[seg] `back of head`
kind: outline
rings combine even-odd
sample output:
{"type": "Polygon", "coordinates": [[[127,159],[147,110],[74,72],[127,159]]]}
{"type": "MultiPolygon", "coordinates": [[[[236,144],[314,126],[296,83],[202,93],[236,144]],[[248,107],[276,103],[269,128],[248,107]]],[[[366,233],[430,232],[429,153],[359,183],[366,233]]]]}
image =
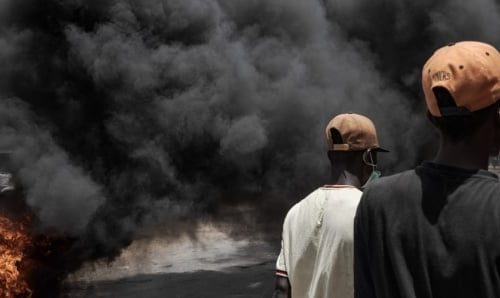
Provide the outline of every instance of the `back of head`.
{"type": "MultiPolygon", "coordinates": [[[[444,117],[433,116],[429,111],[429,117],[431,121],[440,132],[442,137],[447,141],[455,143],[462,142],[467,142],[475,137],[476,135],[481,133],[481,129],[489,129],[488,124],[495,124],[493,117],[498,117],[497,113],[499,102],[478,111],[469,113],[465,115],[452,115],[444,117]]],[[[434,89],[435,96],[440,106],[449,106],[454,104],[453,98],[447,90],[439,87],[434,89]]]]}
{"type": "Polygon", "coordinates": [[[331,119],[325,129],[325,133],[328,151],[339,152],[349,152],[364,151],[368,149],[374,150],[387,151],[380,147],[376,130],[374,124],[368,117],[359,114],[349,113],[338,115],[331,119]]]}
{"type": "Polygon", "coordinates": [[[364,183],[374,168],[376,163],[376,154],[371,154],[372,150],[374,152],[380,151],[387,152],[387,150],[380,148],[377,133],[373,122],[368,118],[362,115],[350,113],[348,114],[341,114],[333,118],[326,127],[325,132],[328,150],[328,155],[332,166],[332,170],[334,178],[345,170],[358,177],[359,182],[364,183]],[[369,156],[372,161],[366,162],[366,153],[370,153],[369,156]]]}
{"type": "Polygon", "coordinates": [[[500,96],[500,54],[493,46],[478,42],[458,42],[438,49],[428,60],[422,69],[422,85],[431,121],[440,131],[444,140],[451,142],[463,142],[473,137],[483,128],[487,129],[488,124],[498,125],[497,117],[498,103],[500,96]]]}

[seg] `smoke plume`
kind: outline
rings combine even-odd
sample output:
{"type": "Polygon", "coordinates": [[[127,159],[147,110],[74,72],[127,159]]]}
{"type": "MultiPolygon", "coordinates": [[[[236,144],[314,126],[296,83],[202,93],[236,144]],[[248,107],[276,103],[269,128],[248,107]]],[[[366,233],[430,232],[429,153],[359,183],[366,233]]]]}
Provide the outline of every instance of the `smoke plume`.
{"type": "Polygon", "coordinates": [[[382,168],[387,173],[409,168],[421,159],[423,149],[434,137],[425,120],[425,109],[419,89],[420,66],[436,47],[461,39],[481,40],[500,46],[500,7],[496,0],[452,1],[284,0],[68,0],[24,1],[2,0],[0,8],[0,149],[11,153],[13,170],[26,191],[26,202],[36,215],[41,230],[53,230],[79,239],[77,251],[82,260],[115,254],[141,231],[163,227],[173,231],[179,231],[178,221],[194,221],[200,215],[216,212],[222,206],[245,202],[264,209],[280,200],[291,202],[301,190],[310,190],[324,182],[327,166],[322,129],[333,115],[350,111],[365,114],[373,119],[378,129],[382,145],[393,151],[380,157],[382,168]]]}

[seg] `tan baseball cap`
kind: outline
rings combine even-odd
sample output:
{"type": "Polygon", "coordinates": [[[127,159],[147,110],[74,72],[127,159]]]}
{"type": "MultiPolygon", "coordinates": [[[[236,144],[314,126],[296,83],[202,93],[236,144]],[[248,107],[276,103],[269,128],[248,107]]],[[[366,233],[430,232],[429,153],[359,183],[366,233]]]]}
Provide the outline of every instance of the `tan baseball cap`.
{"type": "Polygon", "coordinates": [[[428,109],[431,114],[436,117],[468,114],[475,111],[488,107],[500,99],[500,54],[496,48],[488,44],[479,42],[467,41],[450,44],[435,51],[425,64],[422,71],[422,85],[428,109]],[[456,106],[439,106],[433,91],[437,87],[445,88],[453,98],[456,106]]]}
{"type": "Polygon", "coordinates": [[[372,121],[368,118],[362,115],[350,113],[345,114],[341,114],[333,118],[327,125],[325,130],[328,149],[330,151],[361,151],[369,149],[375,149],[384,152],[388,152],[387,150],[380,148],[375,127],[372,121]],[[336,134],[335,129],[340,135],[342,142],[334,142],[334,134],[336,134]]]}

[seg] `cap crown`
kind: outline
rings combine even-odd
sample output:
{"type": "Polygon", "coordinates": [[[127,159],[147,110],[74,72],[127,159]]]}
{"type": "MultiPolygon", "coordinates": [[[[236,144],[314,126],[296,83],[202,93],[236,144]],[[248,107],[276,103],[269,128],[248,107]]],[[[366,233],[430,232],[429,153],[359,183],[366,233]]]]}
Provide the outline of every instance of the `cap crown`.
{"type": "Polygon", "coordinates": [[[430,57],[424,66],[422,72],[422,85],[428,109],[431,114],[437,117],[455,115],[476,111],[485,108],[500,99],[500,53],[493,46],[479,42],[466,41],[448,45],[437,50],[434,54],[430,57]],[[454,100],[457,107],[445,108],[439,106],[433,91],[437,87],[443,87],[450,93],[454,100]]]}
{"type": "Polygon", "coordinates": [[[325,130],[328,150],[333,151],[359,151],[369,149],[380,149],[375,127],[372,121],[367,117],[357,114],[340,114],[332,119],[328,124],[325,130]],[[332,128],[336,129],[339,132],[343,142],[342,144],[334,144],[332,133],[332,128]]]}

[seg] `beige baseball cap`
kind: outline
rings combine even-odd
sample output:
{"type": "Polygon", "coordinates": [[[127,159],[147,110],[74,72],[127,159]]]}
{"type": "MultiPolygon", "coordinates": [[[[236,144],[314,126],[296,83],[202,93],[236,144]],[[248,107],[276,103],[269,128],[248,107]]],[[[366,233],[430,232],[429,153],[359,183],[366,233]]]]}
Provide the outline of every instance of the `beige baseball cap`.
{"type": "Polygon", "coordinates": [[[376,149],[377,151],[388,152],[387,150],[381,148],[379,145],[376,129],[372,121],[368,118],[362,115],[350,113],[345,114],[341,114],[333,118],[327,125],[325,130],[328,149],[330,151],[361,151],[369,149],[376,149]],[[341,143],[334,141],[335,137],[333,136],[338,132],[342,141],[341,143]]]}
{"type": "Polygon", "coordinates": [[[450,44],[435,51],[425,64],[422,71],[422,85],[428,109],[431,114],[437,117],[457,115],[464,115],[488,107],[500,99],[500,54],[496,48],[488,44],[479,42],[469,41],[464,41],[450,44]],[[453,98],[456,106],[439,106],[433,91],[437,87],[445,88],[453,98]]]}

